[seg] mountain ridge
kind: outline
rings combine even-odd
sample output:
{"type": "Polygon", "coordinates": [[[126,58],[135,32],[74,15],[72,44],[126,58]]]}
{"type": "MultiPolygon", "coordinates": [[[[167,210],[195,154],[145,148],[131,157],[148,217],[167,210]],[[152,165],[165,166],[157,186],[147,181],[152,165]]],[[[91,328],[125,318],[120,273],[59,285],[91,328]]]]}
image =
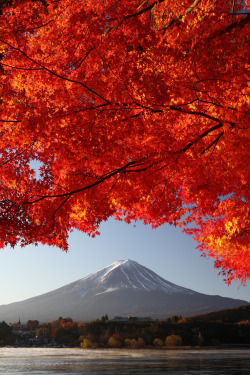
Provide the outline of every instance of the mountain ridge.
{"type": "Polygon", "coordinates": [[[238,307],[242,305],[249,305],[248,301],[240,300],[218,296],[207,295],[179,286],[168,281],[149,269],[134,261],[128,259],[118,261],[98,271],[50,292],[18,302],[0,306],[0,319],[9,322],[16,322],[19,318],[24,321],[37,319],[41,322],[54,321],[60,316],[67,316],[77,321],[87,321],[94,320],[106,314],[110,317],[115,316],[150,316],[157,319],[164,319],[173,315],[191,316],[221,309],[238,307]]]}

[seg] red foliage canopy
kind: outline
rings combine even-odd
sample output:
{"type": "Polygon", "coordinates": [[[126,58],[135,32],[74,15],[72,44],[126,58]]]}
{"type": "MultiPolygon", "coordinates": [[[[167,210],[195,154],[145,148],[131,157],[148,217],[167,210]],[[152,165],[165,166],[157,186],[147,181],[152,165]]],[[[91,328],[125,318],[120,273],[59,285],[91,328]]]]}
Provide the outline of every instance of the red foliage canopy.
{"type": "Polygon", "coordinates": [[[230,280],[235,277],[243,282],[250,277],[249,226],[249,74],[249,0],[176,0],[132,0],[40,1],[18,0],[2,8],[0,36],[1,75],[0,98],[0,150],[1,162],[0,235],[1,245],[40,243],[59,246],[67,251],[67,234],[73,227],[94,236],[100,223],[112,216],[126,221],[141,220],[155,227],[167,223],[181,226],[199,242],[201,251],[215,258],[215,263],[230,280]],[[39,163],[39,174],[32,167],[34,161],[39,163]]]}

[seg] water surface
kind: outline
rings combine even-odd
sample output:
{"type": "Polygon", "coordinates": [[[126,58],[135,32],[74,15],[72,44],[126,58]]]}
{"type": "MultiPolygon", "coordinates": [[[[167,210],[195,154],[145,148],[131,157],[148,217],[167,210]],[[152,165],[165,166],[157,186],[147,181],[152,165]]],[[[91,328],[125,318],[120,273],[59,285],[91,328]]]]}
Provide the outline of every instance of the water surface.
{"type": "Polygon", "coordinates": [[[120,375],[137,374],[156,375],[161,374],[174,375],[250,375],[250,350],[93,350],[71,349],[37,348],[0,348],[0,374],[11,375],[23,375],[34,374],[32,375],[85,374],[96,375],[100,374],[111,375],[115,374],[120,375]]]}

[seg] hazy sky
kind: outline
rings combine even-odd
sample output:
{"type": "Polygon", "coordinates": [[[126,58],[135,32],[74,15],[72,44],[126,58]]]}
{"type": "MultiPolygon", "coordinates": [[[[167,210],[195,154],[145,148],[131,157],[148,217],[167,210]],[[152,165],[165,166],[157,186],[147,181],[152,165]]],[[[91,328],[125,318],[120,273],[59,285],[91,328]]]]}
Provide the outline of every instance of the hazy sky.
{"type": "Polygon", "coordinates": [[[245,287],[238,288],[238,283],[227,287],[222,277],[217,276],[218,270],[214,269],[212,260],[201,257],[192,238],[182,233],[180,229],[165,225],[157,229],[152,230],[150,226],[144,226],[141,222],[135,227],[131,224],[110,220],[101,225],[101,235],[96,238],[90,238],[81,232],[75,232],[70,235],[69,245],[69,252],[65,253],[57,248],[44,246],[29,246],[24,248],[6,249],[0,250],[0,279],[1,285],[0,304],[5,304],[22,300],[50,291],[91,274],[118,260],[127,259],[134,260],[147,267],[169,281],[202,293],[220,295],[250,301],[250,283],[245,287]]]}

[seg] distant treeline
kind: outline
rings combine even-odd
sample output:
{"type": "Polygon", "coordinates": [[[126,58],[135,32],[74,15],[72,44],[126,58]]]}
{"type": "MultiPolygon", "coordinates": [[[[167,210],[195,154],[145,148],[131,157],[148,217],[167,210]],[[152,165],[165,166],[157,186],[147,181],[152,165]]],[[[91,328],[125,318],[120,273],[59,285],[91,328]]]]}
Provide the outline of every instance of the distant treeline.
{"type": "Polygon", "coordinates": [[[100,320],[89,322],[75,322],[70,318],[61,318],[51,323],[40,324],[37,320],[29,320],[26,325],[22,327],[18,324],[10,326],[4,322],[0,323],[0,345],[13,344],[21,341],[23,345],[52,345],[79,346],[83,348],[144,348],[161,347],[194,346],[235,345],[250,345],[250,305],[244,307],[201,315],[189,318],[183,318],[179,316],[174,316],[165,320],[151,321],[138,321],[120,322],[109,320],[107,316],[103,316],[100,320]],[[20,341],[20,335],[22,335],[22,340],[20,341]]]}

